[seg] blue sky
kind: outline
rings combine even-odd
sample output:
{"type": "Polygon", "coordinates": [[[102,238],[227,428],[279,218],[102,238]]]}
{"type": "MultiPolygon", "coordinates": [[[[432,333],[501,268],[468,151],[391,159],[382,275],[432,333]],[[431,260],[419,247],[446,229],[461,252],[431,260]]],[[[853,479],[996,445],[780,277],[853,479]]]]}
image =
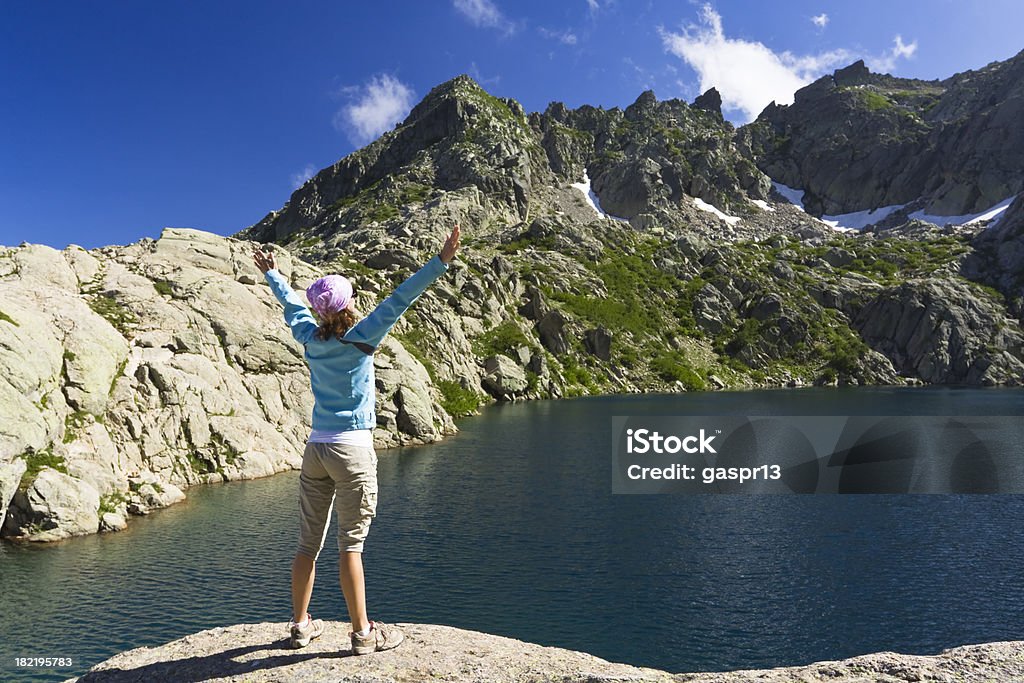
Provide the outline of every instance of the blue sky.
{"type": "Polygon", "coordinates": [[[624,107],[649,87],[660,98],[693,98],[708,84],[722,89],[733,122],[747,121],[772,99],[783,101],[802,83],[861,58],[896,75],[932,79],[1009,58],[1024,47],[1018,28],[1024,24],[1024,5],[1017,0],[967,1],[719,2],[596,0],[432,0],[428,2],[298,2],[2,2],[0,15],[0,244],[39,242],[62,248],[71,242],[90,248],[157,236],[163,226],[188,226],[230,235],[282,205],[303,177],[336,161],[390,127],[435,85],[461,73],[470,73],[493,94],[517,98],[529,111],[543,110],[550,101],[624,107]]]}

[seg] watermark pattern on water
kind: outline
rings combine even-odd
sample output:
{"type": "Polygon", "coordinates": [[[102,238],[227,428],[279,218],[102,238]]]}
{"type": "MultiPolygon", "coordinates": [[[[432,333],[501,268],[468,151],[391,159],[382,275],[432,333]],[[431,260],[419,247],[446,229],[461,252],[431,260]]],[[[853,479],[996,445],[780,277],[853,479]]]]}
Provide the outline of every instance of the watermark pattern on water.
{"type": "Polygon", "coordinates": [[[1024,417],[1013,416],[614,416],[612,423],[612,493],[737,493],[760,494],[816,493],[1024,493],[1024,417]]]}

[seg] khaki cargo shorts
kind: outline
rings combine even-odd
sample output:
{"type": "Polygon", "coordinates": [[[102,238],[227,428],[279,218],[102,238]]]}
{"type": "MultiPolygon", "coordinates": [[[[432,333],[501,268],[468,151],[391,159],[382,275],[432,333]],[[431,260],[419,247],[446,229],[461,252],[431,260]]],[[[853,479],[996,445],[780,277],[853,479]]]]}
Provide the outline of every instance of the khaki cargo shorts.
{"type": "Polygon", "coordinates": [[[372,520],[376,513],[377,497],[377,456],[373,447],[361,447],[339,444],[306,443],[300,475],[300,539],[297,552],[312,558],[317,558],[325,542],[332,506],[337,507],[339,549],[343,552],[361,552],[372,520]]]}

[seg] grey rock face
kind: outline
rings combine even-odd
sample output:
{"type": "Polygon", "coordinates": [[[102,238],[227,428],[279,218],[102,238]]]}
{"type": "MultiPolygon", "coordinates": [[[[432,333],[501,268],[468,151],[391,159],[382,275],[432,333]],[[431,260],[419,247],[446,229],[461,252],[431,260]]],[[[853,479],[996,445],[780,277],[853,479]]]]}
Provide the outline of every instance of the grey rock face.
{"type": "Polygon", "coordinates": [[[999,324],[1002,317],[995,303],[963,282],[926,280],[909,282],[885,291],[863,307],[853,322],[869,345],[889,358],[898,371],[910,374],[932,383],[1010,384],[1017,385],[1024,383],[1024,366],[1019,357],[1024,344],[1019,328],[999,324]]]}
{"type": "Polygon", "coordinates": [[[543,120],[544,132],[541,144],[546,152],[551,169],[560,176],[567,179],[575,180],[582,178],[587,162],[594,154],[594,139],[591,133],[577,131],[560,124],[553,118],[548,117],[543,120]]]}
{"type": "Polygon", "coordinates": [[[961,273],[968,278],[995,288],[1004,295],[1009,310],[1020,322],[1024,322],[1024,278],[1020,277],[1024,270],[1024,194],[1021,194],[1010,206],[994,226],[980,232],[972,241],[974,251],[966,256],[961,265],[961,273]]]}
{"type": "MultiPolygon", "coordinates": [[[[280,307],[264,283],[256,284],[248,244],[195,230],[166,229],[159,240],[87,252],[73,246],[63,252],[31,245],[0,253],[0,416],[0,511],[7,511],[3,535],[40,541],[121,528],[127,514],[143,514],[184,500],[183,490],[192,484],[261,477],[299,466],[313,404],[302,349],[284,325],[280,307]],[[14,494],[29,457],[44,457],[49,465],[22,493],[14,494]]],[[[455,429],[424,366],[390,337],[379,351],[378,400],[394,407],[395,423],[375,434],[378,447],[432,441],[455,429]]],[[[277,249],[279,268],[301,291],[319,272],[277,249]]]]}
{"type": "Polygon", "coordinates": [[[397,400],[399,411],[397,415],[397,426],[404,432],[418,438],[431,439],[436,436],[432,418],[433,414],[430,403],[410,388],[402,385],[397,392],[397,400]]]}
{"type": "Polygon", "coordinates": [[[527,289],[527,301],[519,308],[519,313],[529,320],[538,321],[544,317],[548,310],[548,307],[540,290],[531,284],[527,289]]]}
{"type": "Polygon", "coordinates": [[[804,204],[813,214],[837,214],[911,202],[922,197],[928,214],[963,215],[981,211],[1024,190],[1024,129],[1016,123],[1024,116],[1024,52],[1007,61],[955,75],[943,81],[920,81],[870,73],[861,61],[824,77],[797,92],[793,106],[769,106],[739,137],[751,140],[759,168],[780,183],[805,189],[804,204]]]}
{"type": "Polygon", "coordinates": [[[662,168],[660,164],[651,158],[639,158],[613,167],[596,177],[593,182],[593,188],[601,198],[603,207],[612,214],[627,218],[635,217],[651,205],[663,202],[671,196],[672,190],[665,183],[661,175],[662,168]]]}

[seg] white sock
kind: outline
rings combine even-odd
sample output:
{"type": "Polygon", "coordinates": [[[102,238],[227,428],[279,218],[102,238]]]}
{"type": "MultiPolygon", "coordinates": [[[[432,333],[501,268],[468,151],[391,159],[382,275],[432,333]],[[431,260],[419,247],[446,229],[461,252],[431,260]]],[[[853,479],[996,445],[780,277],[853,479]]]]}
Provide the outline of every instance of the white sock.
{"type": "Polygon", "coordinates": [[[304,627],[308,625],[309,623],[309,617],[308,612],[304,619],[300,622],[293,622],[293,624],[300,627],[304,627]]]}
{"type": "Polygon", "coordinates": [[[371,630],[372,624],[363,630],[361,631],[355,632],[355,634],[359,637],[364,637],[368,636],[371,630]]]}

